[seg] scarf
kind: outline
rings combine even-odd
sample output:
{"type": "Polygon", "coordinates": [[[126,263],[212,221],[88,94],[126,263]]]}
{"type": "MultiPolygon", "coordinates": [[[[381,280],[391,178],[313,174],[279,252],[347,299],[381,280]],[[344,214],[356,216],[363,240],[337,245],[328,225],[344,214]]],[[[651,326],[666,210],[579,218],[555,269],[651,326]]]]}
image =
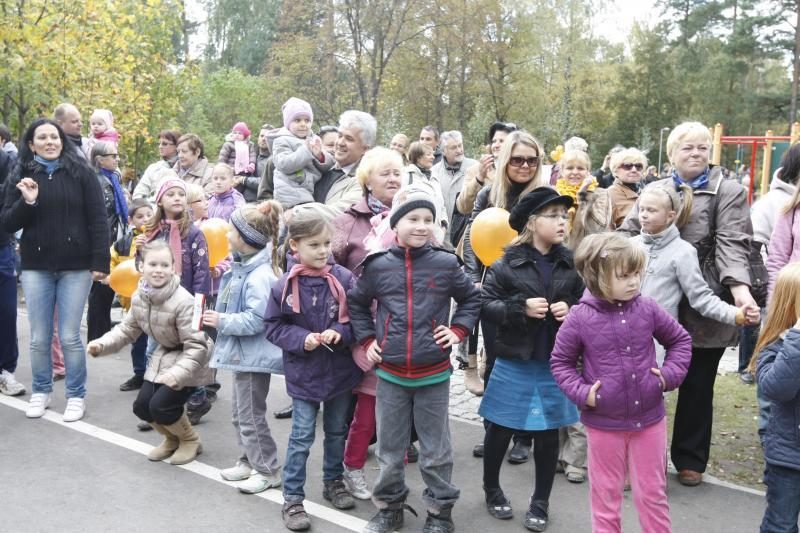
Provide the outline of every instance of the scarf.
{"type": "Polygon", "coordinates": [[[395,233],[390,226],[390,222],[389,211],[374,215],[370,220],[370,224],[371,228],[368,234],[363,240],[364,247],[368,254],[382,250],[388,249],[395,243],[395,233]]]}
{"type": "Polygon", "coordinates": [[[180,277],[182,274],[182,239],[180,229],[180,220],[165,220],[161,220],[161,227],[153,230],[147,237],[148,242],[153,240],[160,235],[166,233],[167,237],[166,241],[172,253],[174,262],[175,271],[180,277]]]}
{"type": "Polygon", "coordinates": [[[46,172],[51,175],[60,168],[60,158],[53,160],[47,160],[38,155],[34,155],[34,161],[44,167],[46,172]]]}
{"type": "Polygon", "coordinates": [[[326,279],[332,295],[338,303],[339,307],[338,322],[342,324],[348,323],[350,320],[347,307],[347,300],[346,291],[336,277],[331,273],[332,267],[330,264],[321,269],[314,269],[298,263],[293,266],[287,278],[281,300],[284,301],[286,297],[286,293],[290,283],[292,288],[292,300],[291,304],[293,312],[298,314],[301,312],[300,305],[299,276],[322,277],[326,279]]]}
{"type": "Polygon", "coordinates": [[[128,217],[128,208],[126,198],[119,180],[119,177],[116,172],[102,168],[99,170],[109,181],[112,185],[115,203],[115,210],[118,217],[121,222],[127,221],[128,217]]]}
{"type": "Polygon", "coordinates": [[[423,175],[429,179],[431,178],[432,173],[430,168],[422,168],[418,167],[420,171],[423,175]]]}
{"type": "Polygon", "coordinates": [[[249,143],[245,141],[234,141],[235,152],[234,173],[238,175],[246,173],[250,164],[249,157],[249,143]]]}
{"type": "Polygon", "coordinates": [[[463,162],[459,162],[454,165],[450,165],[444,158],[442,160],[444,164],[446,170],[453,173],[456,173],[460,171],[463,162]]]}
{"type": "MultiPolygon", "coordinates": [[[[578,201],[578,192],[583,184],[582,182],[575,184],[570,184],[566,178],[559,178],[556,183],[556,190],[561,195],[566,195],[572,197],[577,206],[578,201]]],[[[597,186],[596,180],[586,188],[588,190],[594,190],[597,186]]]]}
{"type": "Polygon", "coordinates": [[[367,205],[374,215],[386,212],[390,210],[390,208],[384,205],[381,201],[374,197],[372,193],[370,192],[367,197],[367,205]]]}
{"type": "Polygon", "coordinates": [[[672,178],[677,190],[679,190],[681,185],[686,184],[690,186],[692,190],[705,189],[709,181],[710,170],[707,166],[703,173],[699,175],[690,181],[686,182],[679,176],[675,170],[672,171],[672,178]]]}

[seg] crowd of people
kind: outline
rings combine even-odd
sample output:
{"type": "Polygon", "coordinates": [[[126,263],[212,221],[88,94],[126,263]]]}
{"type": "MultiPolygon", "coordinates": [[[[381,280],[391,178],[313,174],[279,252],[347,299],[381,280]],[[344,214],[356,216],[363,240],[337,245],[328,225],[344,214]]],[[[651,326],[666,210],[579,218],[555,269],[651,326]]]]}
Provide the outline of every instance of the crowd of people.
{"type": "Polygon", "coordinates": [[[480,397],[485,436],[472,450],[482,461],[486,512],[500,520],[513,518],[513,508],[498,479],[503,461],[536,464],[523,524],[530,531],[545,531],[554,512],[550,496],[558,470],[573,484],[589,480],[593,532],[621,532],[621,495],[630,486],[643,532],[671,531],[667,486],[667,460],[675,466],[681,485],[698,486],[709,463],[715,377],[725,348],[739,344],[741,381],[758,383],[761,434],[766,462],[767,507],[761,531],[796,531],[800,503],[799,437],[800,269],[798,265],[800,144],[787,150],[767,194],[750,207],[743,186],[710,161],[712,140],[707,127],[691,121],[673,127],[667,141],[668,170],[659,173],[636,147],[614,147],[594,173],[587,140],[568,138],[558,160],[547,164],[544,148],[530,132],[506,121],[489,125],[485,149],[477,160],[466,157],[461,133],[424,126],[416,142],[399,132],[380,148],[376,119],[363,111],[345,110],[336,126],[316,127],[311,104],[293,96],[282,107],[282,127],[263,124],[254,143],[247,123],[234,123],[215,162],[197,135],[165,129],[158,134],[159,159],[135,179],[123,178],[112,112],[98,108],[90,117],[90,138],[82,137],[82,115],[73,104],[59,104],[51,118],[36,119],[21,135],[18,151],[7,128],[0,127],[0,227],[0,393],[20,396],[28,391],[14,376],[19,355],[16,339],[17,276],[28,308],[32,389],[25,416],[41,418],[51,403],[54,380],[63,375],[67,400],[63,421],[79,421],[86,413],[87,355],[109,355],[131,344],[132,376],[119,388],[138,392],[132,408],[142,430],[153,429],[164,437],[147,459],[185,465],[203,451],[197,422],[212,409],[222,370],[231,372],[237,447],[234,465],[219,472],[246,494],[283,487],[282,519],[289,531],[304,531],[312,525],[304,506],[307,457],[314,442],[317,413],[323,408],[323,497],[338,509],[353,509],[356,499],[371,499],[377,510],[364,531],[389,532],[402,526],[409,492],[404,480],[406,463],[418,462],[424,483],[425,533],[454,532],[453,509],[461,493],[451,480],[454,463],[447,416],[454,347],[469,390],[480,397]],[[276,442],[269,429],[266,400],[273,374],[284,374],[293,427],[287,443],[276,442]],[[478,219],[503,209],[516,236],[492,262],[482,252],[478,219]],[[114,293],[108,273],[131,258],[142,276],[131,298],[114,293]],[[228,256],[214,259],[202,225],[213,218],[227,221],[228,256]],[[678,390],[669,450],[663,394],[678,390]],[[381,472],[370,481],[364,467],[372,443],[381,472]],[[115,300],[125,311],[120,324],[110,320],[115,300]],[[87,304],[87,345],[81,339],[81,320],[87,304]],[[206,309],[198,314],[196,294],[204,296],[206,309]]]}

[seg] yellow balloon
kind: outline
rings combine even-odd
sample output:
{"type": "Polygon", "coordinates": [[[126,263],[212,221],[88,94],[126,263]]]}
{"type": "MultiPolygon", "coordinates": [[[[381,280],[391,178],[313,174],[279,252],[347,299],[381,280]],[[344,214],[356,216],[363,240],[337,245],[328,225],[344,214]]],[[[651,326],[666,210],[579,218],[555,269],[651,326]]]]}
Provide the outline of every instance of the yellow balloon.
{"type": "Polygon", "coordinates": [[[562,145],[557,145],[556,150],[558,152],[561,154],[563,154],[564,150],[564,146],[562,145]]]}
{"type": "Polygon", "coordinates": [[[562,153],[557,150],[552,150],[550,153],[550,157],[552,161],[557,162],[559,161],[562,155],[562,153]]]}
{"type": "Polygon", "coordinates": [[[132,297],[133,293],[136,291],[141,274],[136,270],[135,259],[128,259],[118,264],[111,272],[109,278],[109,286],[119,295],[128,298],[132,297]]]}
{"type": "Polygon", "coordinates": [[[484,265],[489,266],[503,255],[503,248],[509,244],[519,234],[509,226],[509,212],[503,209],[491,207],[484,210],[474,220],[470,229],[470,240],[473,250],[484,265]]]}
{"type": "Polygon", "coordinates": [[[229,255],[229,243],[227,237],[229,226],[225,220],[217,218],[211,218],[201,223],[200,228],[204,235],[206,240],[209,254],[209,267],[214,267],[222,260],[229,255]]]}

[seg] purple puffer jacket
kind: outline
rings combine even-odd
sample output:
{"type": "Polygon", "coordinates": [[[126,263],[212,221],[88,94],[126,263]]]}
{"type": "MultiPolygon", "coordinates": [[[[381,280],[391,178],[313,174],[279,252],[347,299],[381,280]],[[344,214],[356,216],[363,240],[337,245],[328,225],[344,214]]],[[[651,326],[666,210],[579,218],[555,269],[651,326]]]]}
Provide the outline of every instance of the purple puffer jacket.
{"type": "MultiPolygon", "coordinates": [[[[332,296],[326,280],[321,277],[299,276],[300,306],[301,314],[294,313],[290,304],[291,285],[282,301],[288,273],[272,286],[265,316],[267,340],[283,349],[283,361],[287,391],[290,397],[313,402],[322,402],[333,398],[356,387],[362,379],[362,372],[353,359],[350,348],[354,338],[350,323],[342,324],[338,322],[338,304],[332,296]],[[332,346],[333,352],[321,346],[310,352],[304,351],[304,341],[309,332],[320,333],[327,329],[332,329],[343,335],[340,343],[332,346]]],[[[348,270],[333,263],[332,272],[346,291],[354,286],[356,280],[348,270]]]]}
{"type": "Polygon", "coordinates": [[[668,391],[677,388],[685,378],[691,358],[691,338],[684,328],[652,299],[639,295],[626,302],[611,303],[590,294],[587,289],[578,306],[573,307],[558,332],[550,361],[553,375],[560,388],[582,410],[581,421],[587,426],[604,430],[637,431],[660,421],[665,415],[661,381],[651,370],[658,367],[653,338],[666,348],[666,356],[661,371],[668,391]],[[596,396],[596,407],[587,407],[586,402],[591,386],[599,380],[601,384],[596,396]],[[577,369],[580,357],[583,361],[582,372],[577,369]]]}
{"type": "Polygon", "coordinates": [[[229,191],[221,194],[214,194],[209,201],[208,208],[208,217],[223,219],[228,222],[234,210],[240,206],[246,203],[242,194],[235,189],[230,189],[229,191]]]}
{"type": "MultiPolygon", "coordinates": [[[[204,235],[200,229],[193,224],[190,224],[186,237],[182,239],[182,271],[180,275],[180,284],[193,295],[198,294],[211,295],[211,279],[207,243],[204,235]]],[[[169,231],[167,227],[159,232],[156,238],[169,242],[169,231]]],[[[137,264],[141,259],[139,250],[137,250],[137,264]]]]}

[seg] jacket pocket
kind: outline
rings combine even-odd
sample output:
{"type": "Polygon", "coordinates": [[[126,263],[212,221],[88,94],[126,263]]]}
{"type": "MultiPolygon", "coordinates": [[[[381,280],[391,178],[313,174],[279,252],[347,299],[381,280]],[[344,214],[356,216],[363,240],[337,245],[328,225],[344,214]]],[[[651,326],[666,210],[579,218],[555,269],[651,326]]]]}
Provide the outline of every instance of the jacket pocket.
{"type": "Polygon", "coordinates": [[[648,371],[644,379],[641,381],[639,389],[642,403],[642,412],[656,408],[663,400],[663,391],[660,378],[648,371]]]}
{"type": "Polygon", "coordinates": [[[614,380],[601,376],[588,382],[591,385],[599,380],[601,385],[596,394],[596,405],[593,409],[595,413],[614,419],[623,419],[627,414],[627,399],[623,388],[614,382],[614,380]]]}

